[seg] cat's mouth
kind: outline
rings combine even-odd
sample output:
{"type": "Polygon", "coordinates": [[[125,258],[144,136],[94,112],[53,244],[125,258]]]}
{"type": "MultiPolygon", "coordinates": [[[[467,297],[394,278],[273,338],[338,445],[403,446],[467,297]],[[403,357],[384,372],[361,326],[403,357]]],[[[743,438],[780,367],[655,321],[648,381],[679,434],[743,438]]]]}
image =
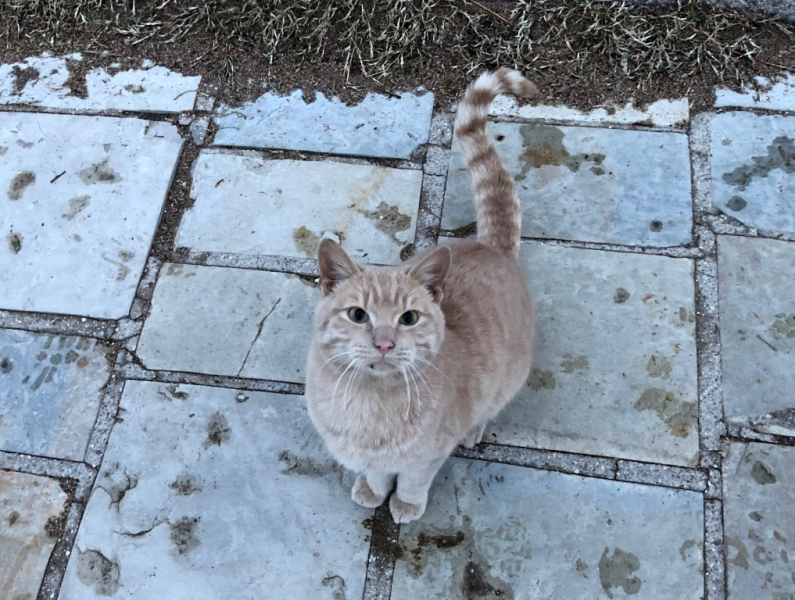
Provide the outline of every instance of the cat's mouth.
{"type": "Polygon", "coordinates": [[[385,356],[384,356],[373,359],[368,362],[368,371],[375,373],[385,373],[393,371],[397,368],[396,367],[392,360],[385,356]]]}

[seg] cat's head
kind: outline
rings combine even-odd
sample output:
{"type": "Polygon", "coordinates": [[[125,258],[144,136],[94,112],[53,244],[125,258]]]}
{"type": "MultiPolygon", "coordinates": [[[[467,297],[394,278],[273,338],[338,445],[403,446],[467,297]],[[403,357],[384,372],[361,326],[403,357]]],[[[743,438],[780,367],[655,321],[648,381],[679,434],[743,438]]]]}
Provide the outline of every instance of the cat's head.
{"type": "Polygon", "coordinates": [[[338,244],[328,239],[322,241],[319,251],[320,284],[324,294],[316,315],[316,345],[325,364],[342,368],[349,364],[375,376],[403,376],[403,370],[411,375],[412,369],[423,368],[440,349],[444,336],[445,320],[440,305],[443,293],[443,284],[453,255],[447,247],[441,247],[430,252],[418,263],[411,266],[378,267],[356,265],[338,244]]]}

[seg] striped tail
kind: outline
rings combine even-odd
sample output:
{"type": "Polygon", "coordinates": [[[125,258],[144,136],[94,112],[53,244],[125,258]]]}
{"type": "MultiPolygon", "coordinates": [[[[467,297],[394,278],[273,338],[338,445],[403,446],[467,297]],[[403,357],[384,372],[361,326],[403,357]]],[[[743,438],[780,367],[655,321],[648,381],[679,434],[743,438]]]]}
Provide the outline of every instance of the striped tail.
{"type": "Polygon", "coordinates": [[[479,241],[494,248],[506,256],[516,258],[519,254],[521,235],[521,211],[512,178],[504,167],[490,138],[486,132],[486,121],[491,103],[497,95],[506,92],[525,97],[536,95],[538,91],[535,85],[523,77],[519,72],[504,67],[494,72],[483,73],[467,88],[464,98],[458,108],[455,129],[467,162],[474,191],[479,241]]]}

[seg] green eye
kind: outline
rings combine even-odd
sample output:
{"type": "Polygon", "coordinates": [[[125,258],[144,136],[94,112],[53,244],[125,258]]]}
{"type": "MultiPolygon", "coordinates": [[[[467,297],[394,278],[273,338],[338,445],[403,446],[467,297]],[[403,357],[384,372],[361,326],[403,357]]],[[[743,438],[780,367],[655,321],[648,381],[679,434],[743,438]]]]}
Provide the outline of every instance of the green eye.
{"type": "Polygon", "coordinates": [[[413,326],[418,322],[419,318],[419,312],[412,310],[406,312],[401,315],[399,320],[400,324],[407,326],[413,326]]]}
{"type": "Polygon", "coordinates": [[[353,307],[348,310],[348,316],[354,323],[361,324],[368,322],[368,316],[367,312],[363,309],[359,307],[353,307]]]}

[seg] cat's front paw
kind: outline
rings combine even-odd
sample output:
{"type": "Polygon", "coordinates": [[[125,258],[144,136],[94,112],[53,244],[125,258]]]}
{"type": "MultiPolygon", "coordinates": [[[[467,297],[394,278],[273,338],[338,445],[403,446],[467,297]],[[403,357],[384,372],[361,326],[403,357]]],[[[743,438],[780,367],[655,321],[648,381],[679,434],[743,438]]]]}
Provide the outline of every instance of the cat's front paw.
{"type": "Polygon", "coordinates": [[[390,511],[394,521],[397,523],[408,523],[418,519],[425,513],[426,503],[421,504],[415,504],[404,501],[398,498],[397,493],[393,493],[390,499],[390,511]]]}
{"type": "Polygon", "coordinates": [[[368,508],[376,508],[382,505],[386,498],[386,495],[380,495],[375,493],[370,487],[364,473],[358,475],[351,493],[352,500],[361,506],[368,508]]]}

